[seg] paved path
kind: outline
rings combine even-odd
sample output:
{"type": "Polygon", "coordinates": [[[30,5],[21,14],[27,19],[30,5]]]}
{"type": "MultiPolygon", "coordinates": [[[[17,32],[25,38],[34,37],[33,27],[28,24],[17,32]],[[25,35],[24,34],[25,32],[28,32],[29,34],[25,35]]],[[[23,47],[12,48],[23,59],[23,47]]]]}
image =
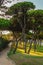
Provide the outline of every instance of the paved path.
{"type": "Polygon", "coordinates": [[[0,57],[0,65],[15,65],[15,63],[7,57],[7,53],[9,49],[8,48],[6,49],[5,50],[1,52],[0,57]]]}

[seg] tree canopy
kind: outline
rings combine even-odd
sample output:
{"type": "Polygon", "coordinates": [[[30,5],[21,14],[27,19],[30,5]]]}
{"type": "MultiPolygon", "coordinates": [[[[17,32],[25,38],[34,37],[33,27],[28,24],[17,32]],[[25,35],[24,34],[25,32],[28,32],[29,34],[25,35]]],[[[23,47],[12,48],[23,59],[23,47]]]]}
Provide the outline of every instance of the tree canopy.
{"type": "Polygon", "coordinates": [[[17,14],[15,12],[16,10],[21,11],[24,9],[26,12],[29,8],[30,11],[30,9],[34,9],[35,7],[35,5],[33,3],[29,2],[20,2],[18,3],[17,3],[10,7],[7,13],[8,14],[17,14]]]}
{"type": "Polygon", "coordinates": [[[33,21],[31,23],[33,22],[35,26],[35,28],[37,28],[37,30],[39,29],[39,30],[43,30],[43,10],[30,10],[30,11],[27,11],[28,16],[30,17],[31,21],[33,21]],[[37,27],[38,27],[38,28],[37,27]]]}
{"type": "MultiPolygon", "coordinates": [[[[29,2],[19,2],[21,3],[17,3],[10,7],[8,11],[6,13],[14,16],[13,17],[11,20],[13,25],[11,26],[15,27],[15,23],[18,24],[16,25],[21,27],[17,27],[18,28],[22,27],[20,28],[22,29],[24,25],[24,21],[26,24],[27,20],[26,21],[27,17],[26,19],[27,15],[27,13],[26,15],[27,10],[34,9],[35,7],[35,5],[33,3],[29,2]],[[25,18],[25,22],[24,20],[25,18]]],[[[13,27],[13,29],[14,29],[14,28],[13,27]]]]}
{"type": "Polygon", "coordinates": [[[9,28],[11,24],[10,20],[5,19],[1,18],[0,19],[0,29],[5,30],[9,29],[9,28]]]}

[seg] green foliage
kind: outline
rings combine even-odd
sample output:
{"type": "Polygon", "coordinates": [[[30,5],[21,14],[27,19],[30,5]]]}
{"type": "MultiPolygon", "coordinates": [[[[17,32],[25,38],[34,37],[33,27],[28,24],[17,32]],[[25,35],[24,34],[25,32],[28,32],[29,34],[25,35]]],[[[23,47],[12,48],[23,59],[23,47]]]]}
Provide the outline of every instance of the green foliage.
{"type": "Polygon", "coordinates": [[[10,20],[8,20],[0,18],[0,29],[9,29],[9,28],[11,24],[10,20]]]}
{"type": "Polygon", "coordinates": [[[42,52],[43,54],[43,46],[39,46],[38,44],[37,50],[38,52],[42,52]]]}
{"type": "Polygon", "coordinates": [[[28,16],[30,20],[33,25],[31,26],[35,25],[33,26],[39,30],[43,30],[43,10],[30,10],[28,11],[27,12],[28,16]]]}
{"type": "Polygon", "coordinates": [[[7,54],[9,58],[12,54],[13,56],[14,48],[11,48],[9,52],[7,54]]]}
{"type": "Polygon", "coordinates": [[[11,18],[12,26],[11,28],[14,32],[14,30],[21,31],[22,31],[23,27],[25,26],[24,24],[24,20],[25,18],[25,22],[27,28],[29,28],[27,26],[30,26],[26,24],[28,24],[27,21],[27,17],[26,19],[27,15],[26,13],[27,11],[28,10],[36,8],[35,7],[35,5],[33,3],[29,2],[20,2],[18,3],[17,3],[10,7],[8,11],[5,13],[12,15],[14,15],[12,19],[11,18]]]}
{"type": "Polygon", "coordinates": [[[33,3],[29,2],[20,2],[16,4],[15,4],[12,6],[10,8],[6,13],[7,14],[15,14],[15,12],[18,8],[18,10],[22,10],[23,9],[28,10],[32,8],[33,10],[35,7],[35,5],[33,3]]]}
{"type": "Polygon", "coordinates": [[[27,11],[27,14],[31,16],[43,16],[43,10],[29,10],[31,11],[27,11]]]}
{"type": "Polygon", "coordinates": [[[40,31],[39,35],[38,33],[38,38],[41,39],[43,39],[43,31],[40,31]]]}
{"type": "Polygon", "coordinates": [[[7,47],[8,43],[8,41],[0,37],[0,51],[1,51],[5,48],[7,47]]]}

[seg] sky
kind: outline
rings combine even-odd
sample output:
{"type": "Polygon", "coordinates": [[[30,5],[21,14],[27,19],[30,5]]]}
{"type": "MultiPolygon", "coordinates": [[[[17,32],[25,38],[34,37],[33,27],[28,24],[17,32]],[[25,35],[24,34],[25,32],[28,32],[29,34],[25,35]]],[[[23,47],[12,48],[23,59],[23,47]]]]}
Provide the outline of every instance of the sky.
{"type": "Polygon", "coordinates": [[[32,2],[36,5],[36,9],[43,9],[43,0],[28,0],[26,1],[31,1],[32,2]]]}
{"type": "Polygon", "coordinates": [[[4,4],[9,7],[15,3],[23,1],[33,2],[36,7],[36,9],[43,9],[43,0],[13,0],[12,3],[8,4],[10,3],[4,4]]]}

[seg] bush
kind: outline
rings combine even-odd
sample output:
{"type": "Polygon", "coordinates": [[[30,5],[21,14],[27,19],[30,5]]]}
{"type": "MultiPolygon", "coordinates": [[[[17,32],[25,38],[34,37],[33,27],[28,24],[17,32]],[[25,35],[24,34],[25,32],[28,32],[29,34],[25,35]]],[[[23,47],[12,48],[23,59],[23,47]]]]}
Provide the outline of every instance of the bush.
{"type": "Polygon", "coordinates": [[[3,38],[0,37],[0,51],[1,51],[7,47],[9,42],[3,38]]]}

